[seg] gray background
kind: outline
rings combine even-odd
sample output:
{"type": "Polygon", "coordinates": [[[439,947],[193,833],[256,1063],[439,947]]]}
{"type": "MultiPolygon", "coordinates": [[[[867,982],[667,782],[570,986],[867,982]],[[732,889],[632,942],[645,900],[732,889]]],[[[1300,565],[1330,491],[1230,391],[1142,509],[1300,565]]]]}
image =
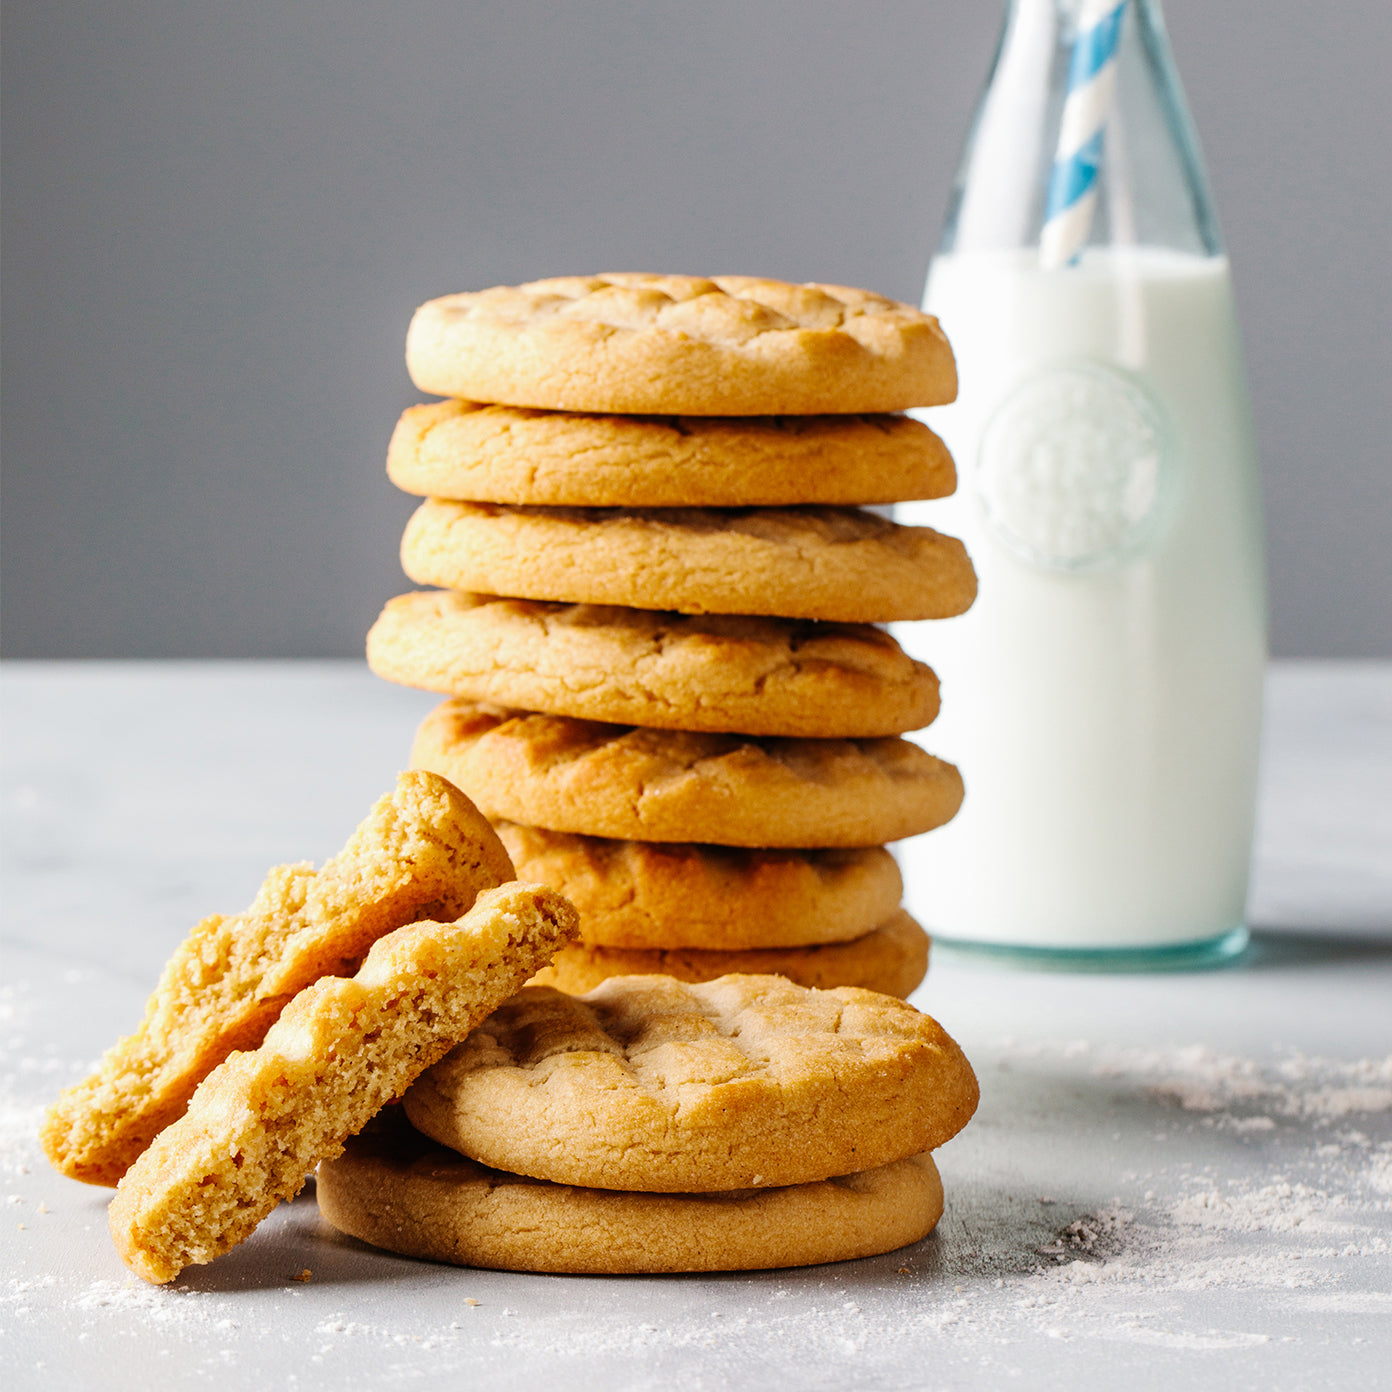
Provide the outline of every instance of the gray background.
{"type": "MultiPolygon", "coordinates": [[[[552,274],[605,269],[737,271],[865,285],[916,302],[1000,11],[986,0],[589,0],[585,1],[310,0],[206,4],[153,0],[15,0],[6,7],[4,67],[6,415],[3,535],[5,652],[10,656],[355,656],[382,600],[405,586],[394,553],[410,506],[381,476],[385,441],[400,409],[417,398],[400,362],[410,310],[435,294],[552,274]]],[[[1268,496],[1274,651],[1285,656],[1392,656],[1392,492],[1387,483],[1390,312],[1388,59],[1392,57],[1392,6],[1385,0],[1171,0],[1166,10],[1233,256],[1248,349],[1268,496]]]]}

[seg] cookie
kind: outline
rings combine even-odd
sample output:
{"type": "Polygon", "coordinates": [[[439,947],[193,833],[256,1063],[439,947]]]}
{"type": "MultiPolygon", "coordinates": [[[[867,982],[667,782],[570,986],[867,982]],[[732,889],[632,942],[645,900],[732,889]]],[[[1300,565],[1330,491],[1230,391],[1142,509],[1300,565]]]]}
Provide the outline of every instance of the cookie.
{"type": "Polygon", "coordinates": [[[690,983],[706,982],[729,974],[766,974],[782,976],[801,986],[817,988],[856,987],[905,999],[922,981],[928,967],[929,937],[907,913],[899,910],[887,922],[851,941],[812,946],[746,950],[640,949],[608,948],[578,942],[563,948],[530,984],[551,986],[573,995],[585,994],[610,977],[648,974],[665,975],[690,983]]]}
{"type": "Polygon", "coordinates": [[[926,831],[951,819],[962,800],[962,782],[956,769],[904,739],[843,740],[757,739],[734,735],[645,729],[500,708],[454,698],[439,705],[421,724],[411,753],[412,764],[438,773],[459,785],[491,819],[599,837],[755,847],[817,848],[874,846],[926,831]]]}
{"type": "Polygon", "coordinates": [[[198,1083],[234,1050],[255,1048],[292,996],[322,975],[350,975],[379,936],[421,918],[458,918],[480,892],[514,877],[509,857],[488,823],[456,788],[433,774],[416,771],[401,775],[395,793],[379,801],[343,849],[317,872],[306,863],[272,869],[249,909],[230,918],[215,914],[199,923],[167,964],[138,1029],[108,1051],[94,1074],[64,1092],[46,1116],[40,1137],[51,1163],[64,1174],[90,1183],[114,1185],[157,1134],[182,1114],[198,1083]]]}
{"type": "Polygon", "coordinates": [[[245,1238],[279,1201],[293,1197],[319,1162],[340,1154],[344,1142],[530,977],[575,930],[575,911],[549,889],[514,882],[482,893],[467,914],[455,923],[419,922],[381,937],[354,978],[323,977],[292,1000],[257,1050],[233,1054],[203,1081],[182,1118],[161,1133],[122,1178],[109,1210],[110,1231],[123,1261],[148,1282],[169,1282],[187,1265],[208,1262],[245,1238]]]}
{"type": "Polygon", "coordinates": [[[657,975],[611,978],[584,997],[573,997],[546,987],[526,987],[416,1083],[402,1100],[410,1122],[426,1135],[490,1167],[559,1183],[609,1189],[693,1193],[811,1183],[908,1158],[943,1144],[968,1122],[978,1097],[975,1075],[958,1047],[935,1021],[900,1000],[850,987],[816,992],[773,976],[730,976],[695,986],[657,975]]]}
{"type": "Polygon", "coordinates": [[[976,596],[976,576],[961,542],[927,527],[900,526],[876,514],[853,508],[662,509],[540,508],[427,499],[407,523],[400,550],[404,571],[417,584],[531,599],[701,613],[739,614],[868,623],[944,618],[963,613],[976,596]]]}
{"type": "Polygon", "coordinates": [[[936,318],[865,290],[737,276],[702,277],[624,273],[558,278],[443,297],[419,307],[408,329],[406,361],[416,387],[438,395],[565,411],[749,416],[894,412],[950,402],[957,392],[953,356],[936,318]]]}
{"type": "Polygon", "coordinates": [[[718,952],[739,949],[799,947],[859,938],[890,917],[898,908],[903,886],[897,863],[884,847],[811,850],[765,850],[693,844],[613,840],[502,822],[496,828],[522,878],[551,885],[571,899],[580,915],[580,941],[593,946],[645,950],[684,948],[718,952]]]}
{"type": "Polygon", "coordinates": [[[764,735],[843,738],[889,736],[924,727],[938,714],[938,681],[929,667],[910,658],[888,634],[874,627],[723,615],[692,616],[654,610],[505,599],[443,591],[422,591],[390,600],[367,637],[367,659],[374,673],[392,682],[535,711],[651,727],[764,735]]]}
{"type": "Polygon", "coordinates": [[[878,1255],[918,1241],[934,1229],[944,1208],[941,1181],[931,1155],[923,1154],[868,1171],[809,1184],[722,1193],[693,1194],[627,1193],[556,1184],[488,1169],[397,1124],[350,1139],[342,1156],[319,1167],[316,1197],[322,1214],[338,1231],[396,1254],[489,1269],[580,1274],[617,1274],[734,1271],[806,1265],[878,1255]]]}
{"type": "Polygon", "coordinates": [[[447,400],[407,408],[393,433],[386,466],[393,484],[409,493],[459,500],[522,504],[635,507],[733,506],[810,504],[882,504],[945,497],[955,489],[955,466],[945,446],[925,424],[904,415],[797,416],[736,418],[593,415],[447,400]]]}

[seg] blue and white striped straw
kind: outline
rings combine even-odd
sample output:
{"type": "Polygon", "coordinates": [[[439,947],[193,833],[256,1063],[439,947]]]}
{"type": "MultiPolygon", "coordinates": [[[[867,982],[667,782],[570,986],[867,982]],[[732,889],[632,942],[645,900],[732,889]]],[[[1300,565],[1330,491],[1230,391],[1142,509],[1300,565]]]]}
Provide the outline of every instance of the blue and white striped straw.
{"type": "Polygon", "coordinates": [[[1117,47],[1127,0],[1083,0],[1078,14],[1078,30],[1072,52],[1059,138],[1047,196],[1041,240],[1041,264],[1046,268],[1056,268],[1076,262],[1088,238],[1094,213],[1105,128],[1112,110],[1115,88],[1117,47]]]}

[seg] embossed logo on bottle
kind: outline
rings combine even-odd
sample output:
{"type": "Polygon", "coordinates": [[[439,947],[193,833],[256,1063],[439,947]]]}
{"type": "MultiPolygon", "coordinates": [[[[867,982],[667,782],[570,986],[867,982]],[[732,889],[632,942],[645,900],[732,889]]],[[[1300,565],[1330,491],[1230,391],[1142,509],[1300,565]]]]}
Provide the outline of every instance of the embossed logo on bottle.
{"type": "Polygon", "coordinates": [[[1063,571],[1100,570],[1123,564],[1144,550],[1161,528],[1172,469],[1165,416],[1161,406],[1137,379],[1103,362],[1083,361],[1057,366],[1025,382],[1005,399],[982,433],[974,487],[991,530],[1010,550],[1040,566],[1063,571]]]}

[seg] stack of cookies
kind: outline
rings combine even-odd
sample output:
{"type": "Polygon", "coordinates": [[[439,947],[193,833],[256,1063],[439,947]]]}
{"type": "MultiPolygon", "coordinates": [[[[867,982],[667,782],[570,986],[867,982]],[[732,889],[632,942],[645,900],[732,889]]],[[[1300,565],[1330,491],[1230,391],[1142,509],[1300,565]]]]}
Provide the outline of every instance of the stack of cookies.
{"type": "Polygon", "coordinates": [[[927,937],[898,907],[902,884],[885,844],[951,818],[963,791],[956,770],[899,737],[936,715],[937,680],[875,625],[961,613],[976,584],[961,543],[863,509],[951,491],[953,464],[932,432],[896,412],[952,399],[954,364],[935,320],[866,292],[738,278],[608,276],[551,281],[431,302],[414,319],[407,355],[417,385],[451,399],[407,411],[391,443],[391,477],[427,499],[408,526],[402,556],[411,579],[441,588],[393,600],[369,635],[369,661],[381,676],[450,694],[419,730],[411,770],[326,867],[278,866],[244,914],[202,920],[169,962],[139,1027],[50,1109],[42,1141],[58,1170],[116,1190],[108,1222],[129,1268],[156,1283],[229,1250],[317,1167],[322,1211],[342,1231],[397,1252],[528,1271],[711,1271],[810,1263],[879,1253],[921,1238],[939,1221],[943,1191],[930,1153],[964,1126],[978,1100],[971,1066],[936,1023],[900,1000],[923,976],[927,937]]]}
{"type": "Polygon", "coordinates": [[[407,526],[401,556],[411,580],[440,588],[392,600],[368,636],[368,662],[385,679],[449,694],[418,731],[412,762],[453,780],[494,823],[521,876],[559,888],[580,909],[581,940],[560,952],[542,980],[578,993],[613,975],[662,972],[694,983],[732,973],[778,973],[809,987],[860,986],[904,997],[923,978],[928,938],[900,908],[901,878],[885,844],[947,822],[963,796],[957,770],[898,736],[928,724],[937,712],[937,679],[876,625],[959,614],[973,601],[976,578],[961,543],[927,528],[896,525],[865,507],[947,495],[956,483],[951,457],[928,428],[898,412],[951,401],[957,383],[950,349],[932,317],[864,291],[754,279],[626,274],[555,279],[432,300],[414,316],[406,356],[416,386],[450,399],[408,409],[391,440],[388,472],[397,485],[426,499],[407,526]]]}
{"type": "Polygon", "coordinates": [[[942,1214],[943,1190],[931,1152],[963,1127],[977,1104],[977,1082],[961,1051],[933,1020],[902,1002],[863,990],[812,991],[773,976],[732,976],[693,986],[661,975],[609,979],[583,998],[531,985],[502,1006],[404,1095],[404,1117],[391,1111],[318,1170],[320,1211],[341,1231],[397,1253],[472,1266],[531,1271],[602,1273],[717,1271],[803,1265],[878,1254],[920,1240],[942,1214]]]}

